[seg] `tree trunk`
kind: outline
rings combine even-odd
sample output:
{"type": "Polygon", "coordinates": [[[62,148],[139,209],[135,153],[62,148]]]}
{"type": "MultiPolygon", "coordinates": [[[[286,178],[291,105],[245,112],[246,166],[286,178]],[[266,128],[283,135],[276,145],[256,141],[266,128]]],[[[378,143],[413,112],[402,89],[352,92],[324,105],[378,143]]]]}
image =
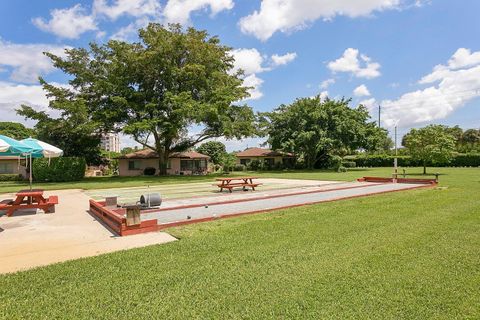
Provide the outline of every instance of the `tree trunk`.
{"type": "Polygon", "coordinates": [[[165,151],[163,153],[159,153],[159,175],[163,176],[167,175],[167,171],[169,156],[169,152],[165,151]]]}
{"type": "Polygon", "coordinates": [[[427,172],[426,171],[426,164],[424,160],[423,167],[423,173],[425,176],[427,172]]]}

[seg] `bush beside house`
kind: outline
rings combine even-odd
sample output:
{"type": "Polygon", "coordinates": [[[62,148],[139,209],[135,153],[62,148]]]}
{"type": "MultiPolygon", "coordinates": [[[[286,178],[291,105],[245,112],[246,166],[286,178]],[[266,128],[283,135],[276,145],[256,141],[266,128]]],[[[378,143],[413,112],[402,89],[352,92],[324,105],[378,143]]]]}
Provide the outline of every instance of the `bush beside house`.
{"type": "MultiPolygon", "coordinates": [[[[369,155],[347,156],[343,159],[350,162],[355,162],[357,167],[385,167],[392,166],[394,161],[395,156],[391,155],[382,154],[378,155],[369,155]]],[[[444,167],[480,167],[480,153],[473,153],[469,154],[454,154],[451,160],[442,162],[438,161],[433,162],[431,161],[426,164],[427,166],[444,167]]],[[[412,159],[410,156],[401,155],[397,156],[399,166],[406,167],[415,167],[424,165],[420,161],[412,159]]]]}
{"type": "Polygon", "coordinates": [[[58,158],[49,159],[45,158],[35,159],[33,162],[33,177],[35,181],[63,182],[72,181],[77,181],[83,179],[85,175],[86,163],[85,158],[75,157],[62,157],[58,158]]]}

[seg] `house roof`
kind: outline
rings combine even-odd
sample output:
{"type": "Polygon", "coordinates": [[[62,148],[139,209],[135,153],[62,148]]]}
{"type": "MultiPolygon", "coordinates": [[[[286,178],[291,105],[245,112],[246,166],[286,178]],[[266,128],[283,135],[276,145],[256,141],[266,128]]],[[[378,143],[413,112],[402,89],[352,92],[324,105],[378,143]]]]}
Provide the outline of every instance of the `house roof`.
{"type": "Polygon", "coordinates": [[[270,150],[272,149],[254,148],[247,148],[246,150],[236,153],[236,156],[241,157],[269,157],[282,156],[293,157],[293,154],[284,152],[276,151],[270,150]]]}
{"type": "MultiPolygon", "coordinates": [[[[159,158],[159,156],[156,152],[151,149],[146,149],[140,150],[135,152],[124,155],[118,157],[118,159],[146,159],[159,158]]],[[[170,154],[169,158],[174,158],[195,159],[209,159],[210,157],[206,155],[199,153],[195,151],[187,151],[185,152],[177,152],[170,154]]]]}

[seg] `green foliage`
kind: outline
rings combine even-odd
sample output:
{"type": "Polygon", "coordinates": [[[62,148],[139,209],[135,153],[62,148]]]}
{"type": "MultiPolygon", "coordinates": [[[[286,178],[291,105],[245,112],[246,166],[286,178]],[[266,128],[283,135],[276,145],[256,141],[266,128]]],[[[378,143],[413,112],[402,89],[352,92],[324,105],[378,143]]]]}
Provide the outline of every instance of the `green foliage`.
{"type": "MultiPolygon", "coordinates": [[[[444,167],[448,166],[455,167],[480,167],[480,154],[476,153],[464,154],[458,154],[454,153],[451,158],[442,162],[438,161],[427,161],[425,164],[430,167],[444,167]]],[[[348,156],[344,158],[356,163],[356,166],[361,167],[389,167],[393,166],[395,156],[387,154],[376,154],[374,155],[366,155],[348,156]]],[[[419,159],[415,159],[410,156],[402,155],[397,156],[399,166],[406,167],[412,167],[423,166],[423,160],[419,159]]]]}
{"type": "Polygon", "coordinates": [[[471,153],[467,154],[455,154],[452,159],[450,163],[451,166],[458,167],[480,167],[480,153],[471,153]]]}
{"type": "Polygon", "coordinates": [[[76,157],[60,157],[50,159],[44,158],[34,159],[32,166],[33,168],[33,177],[35,181],[63,182],[70,181],[79,181],[85,177],[86,162],[84,158],[76,157]]]}
{"type": "Polygon", "coordinates": [[[136,145],[135,147],[131,148],[133,147],[126,147],[121,149],[121,154],[123,155],[131,153],[138,151],[138,147],[136,145]]]}
{"type": "Polygon", "coordinates": [[[236,166],[235,164],[234,171],[244,171],[246,170],[246,166],[242,164],[237,164],[236,166]]]}
{"type": "MultiPolygon", "coordinates": [[[[452,135],[455,140],[455,151],[462,153],[471,153],[480,152],[480,129],[470,129],[464,130],[457,125],[453,127],[443,126],[442,127],[445,132],[452,135]]],[[[408,138],[408,134],[403,137],[402,143],[405,147],[406,138],[408,138]]]]}
{"type": "Polygon", "coordinates": [[[92,120],[87,100],[79,97],[68,89],[56,87],[47,83],[42,79],[40,79],[43,88],[51,99],[48,107],[60,113],[60,117],[51,117],[46,111],[38,111],[31,107],[23,104],[17,111],[18,114],[30,119],[37,121],[35,128],[38,139],[51,144],[63,150],[65,157],[84,157],[89,165],[97,165],[102,162],[101,151],[100,147],[99,124],[92,120]]]}
{"type": "Polygon", "coordinates": [[[249,162],[248,162],[247,166],[248,170],[254,171],[263,170],[264,168],[264,163],[261,161],[257,160],[253,160],[249,162]]]}
{"type": "Polygon", "coordinates": [[[36,137],[35,131],[34,130],[30,128],[26,128],[23,124],[15,122],[0,122],[0,134],[3,135],[10,137],[14,139],[19,140],[25,139],[31,137],[36,137]]]}
{"type": "Polygon", "coordinates": [[[342,161],[342,163],[341,163],[343,167],[348,168],[355,168],[356,166],[356,162],[354,161],[342,161]]]}
{"type": "Polygon", "coordinates": [[[342,165],[342,159],[340,156],[334,155],[329,155],[326,162],[325,163],[325,168],[336,170],[338,170],[342,165]]]}
{"type": "Polygon", "coordinates": [[[249,95],[243,84],[241,72],[232,73],[234,62],[229,47],[222,45],[217,37],[210,37],[206,31],[199,31],[192,28],[183,29],[180,25],[174,24],[164,27],[159,24],[152,23],[139,31],[139,42],[134,43],[112,40],[103,45],[91,44],[89,49],[82,48],[67,50],[65,58],[49,54],[55,65],[73,78],[70,83],[75,91],[68,91],[75,101],[84,101],[93,120],[100,122],[105,130],[115,131],[121,129],[142,145],[156,151],[160,155],[159,162],[160,174],[165,174],[170,153],[188,150],[204,140],[222,136],[229,138],[240,138],[254,134],[254,115],[252,109],[245,105],[233,105],[249,95]],[[192,126],[198,126],[202,130],[197,134],[188,136],[188,129],[192,126]]]}
{"type": "Polygon", "coordinates": [[[430,125],[420,129],[412,129],[404,138],[405,146],[409,155],[411,156],[413,160],[417,160],[422,162],[424,167],[424,173],[426,173],[426,167],[427,163],[437,164],[436,163],[448,162],[451,158],[455,149],[455,137],[447,130],[445,126],[437,125],[430,125]]]}
{"type": "Polygon", "coordinates": [[[202,143],[196,150],[200,153],[210,156],[210,160],[215,164],[220,164],[222,158],[226,152],[226,148],[224,144],[218,141],[207,141],[209,142],[202,143]]]}
{"type": "Polygon", "coordinates": [[[152,167],[146,167],[143,172],[143,174],[147,176],[151,176],[155,175],[156,171],[156,168],[152,167]]]}
{"type": "Polygon", "coordinates": [[[321,165],[327,161],[329,155],[338,154],[344,154],[360,148],[368,150],[377,150],[383,148],[388,139],[386,131],[377,127],[374,122],[369,122],[370,117],[367,109],[362,106],[355,108],[349,108],[349,99],[333,100],[329,99],[323,100],[318,96],[313,98],[301,98],[289,105],[282,105],[272,112],[262,114],[260,123],[263,135],[268,135],[268,141],[274,149],[279,149],[287,152],[291,152],[302,158],[307,168],[313,168],[317,163],[321,165]]]}
{"type": "Polygon", "coordinates": [[[224,153],[220,160],[220,164],[223,166],[223,170],[226,172],[229,172],[233,170],[236,164],[236,162],[237,158],[236,158],[235,154],[231,153],[224,153]]]}
{"type": "Polygon", "coordinates": [[[19,174],[0,174],[0,182],[11,181],[19,181],[24,180],[22,176],[19,174]]]}

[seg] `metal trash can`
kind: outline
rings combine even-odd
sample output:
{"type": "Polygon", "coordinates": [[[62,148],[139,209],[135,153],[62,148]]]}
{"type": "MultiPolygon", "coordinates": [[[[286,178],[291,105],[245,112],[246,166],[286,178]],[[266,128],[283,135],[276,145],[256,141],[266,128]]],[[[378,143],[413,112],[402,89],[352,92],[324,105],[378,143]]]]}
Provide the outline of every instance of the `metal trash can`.
{"type": "Polygon", "coordinates": [[[128,205],[123,207],[126,209],[126,225],[128,226],[139,225],[141,224],[140,213],[140,206],[136,205],[128,205]]]}
{"type": "Polygon", "coordinates": [[[149,194],[141,195],[140,200],[140,205],[143,207],[148,207],[146,208],[154,207],[158,207],[161,205],[162,201],[161,195],[158,193],[151,193],[149,194]]]}

